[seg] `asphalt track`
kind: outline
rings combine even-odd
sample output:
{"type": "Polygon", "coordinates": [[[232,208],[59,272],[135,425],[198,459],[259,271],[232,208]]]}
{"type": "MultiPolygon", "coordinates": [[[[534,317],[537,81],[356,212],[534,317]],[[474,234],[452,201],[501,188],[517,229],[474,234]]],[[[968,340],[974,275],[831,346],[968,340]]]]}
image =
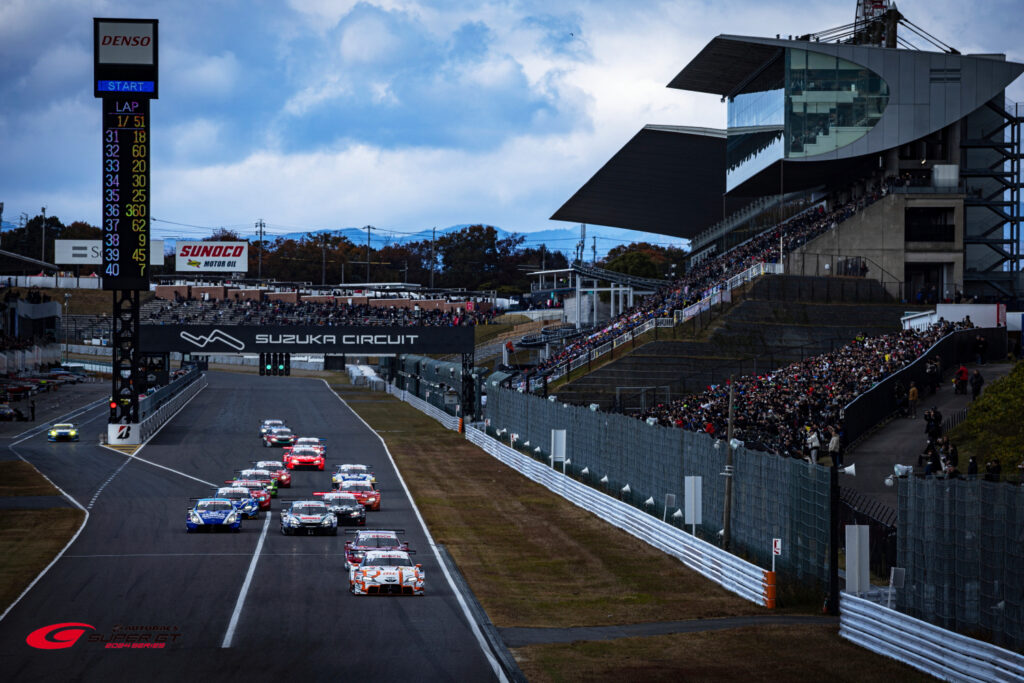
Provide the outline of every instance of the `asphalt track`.
{"type": "MultiPolygon", "coordinates": [[[[187,680],[191,676],[212,676],[219,680],[336,680],[493,681],[494,672],[440,567],[380,440],[318,380],[209,373],[210,383],[137,456],[181,473],[172,472],[87,442],[48,444],[43,432],[12,447],[90,512],[86,526],[66,552],[0,623],[0,669],[9,681],[88,681],[187,680]],[[420,597],[355,597],[348,593],[342,553],[345,537],[286,537],[280,534],[277,500],[264,536],[265,518],[245,521],[241,534],[185,534],[184,515],[189,496],[208,495],[210,488],[184,475],[217,484],[251,461],[280,455],[280,451],[262,448],[255,432],[260,418],[284,418],[297,433],[328,439],[328,471],[295,472],[291,489],[281,489],[284,497],[297,497],[330,487],[329,468],[344,462],[364,462],[374,467],[382,497],[382,511],[368,513],[368,528],[402,528],[427,576],[427,595],[420,597]],[[42,651],[28,646],[26,636],[42,627],[70,621],[91,626],[73,647],[42,651]],[[104,641],[119,633],[165,638],[164,649],[110,648],[104,641]],[[227,635],[250,567],[253,571],[232,633],[227,635]]],[[[76,421],[101,428],[106,411],[98,407],[76,421]]]]}

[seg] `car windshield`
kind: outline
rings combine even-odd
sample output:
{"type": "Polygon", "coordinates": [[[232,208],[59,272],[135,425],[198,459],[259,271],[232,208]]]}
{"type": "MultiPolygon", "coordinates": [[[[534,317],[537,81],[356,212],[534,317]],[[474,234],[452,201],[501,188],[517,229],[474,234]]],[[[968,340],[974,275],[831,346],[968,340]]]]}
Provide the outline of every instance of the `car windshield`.
{"type": "Polygon", "coordinates": [[[341,484],[347,490],[354,491],[369,492],[374,490],[369,482],[361,480],[357,481],[346,481],[341,484]]]}
{"type": "Polygon", "coordinates": [[[293,435],[291,431],[287,429],[278,429],[274,431],[274,436],[279,438],[284,437],[291,438],[293,435]]]}
{"type": "Polygon", "coordinates": [[[53,427],[56,429],[74,429],[74,425],[72,424],[55,424],[53,427]]]}
{"type": "Polygon", "coordinates": [[[358,542],[358,545],[362,547],[377,548],[392,548],[399,547],[400,543],[396,537],[361,537],[358,542]]]}
{"type": "Polygon", "coordinates": [[[242,470],[239,474],[248,478],[269,478],[271,474],[269,471],[262,469],[252,469],[248,470],[242,470]]]}
{"type": "Polygon", "coordinates": [[[273,470],[280,469],[284,469],[283,463],[279,461],[260,461],[255,464],[260,468],[273,470]]]}
{"type": "Polygon", "coordinates": [[[292,514],[303,515],[322,515],[326,513],[326,506],[322,504],[303,504],[301,505],[293,505],[292,510],[292,514]]]}
{"type": "Polygon", "coordinates": [[[311,448],[307,447],[295,447],[291,452],[292,455],[303,456],[309,455],[310,456],[314,456],[318,455],[317,451],[311,448]]]}
{"type": "Polygon", "coordinates": [[[364,566],[389,567],[407,567],[412,566],[411,560],[406,557],[374,557],[372,558],[366,558],[363,563],[364,566]]]}
{"type": "Polygon", "coordinates": [[[319,445],[320,442],[318,438],[303,437],[298,439],[297,442],[298,444],[311,445],[319,445]]]}
{"type": "Polygon", "coordinates": [[[202,511],[230,511],[233,507],[229,501],[223,500],[215,500],[211,501],[198,501],[197,508],[202,511]]]}
{"type": "Polygon", "coordinates": [[[279,420],[266,420],[263,424],[264,427],[270,428],[275,427],[279,427],[284,425],[283,421],[279,420]]]}
{"type": "Polygon", "coordinates": [[[248,489],[238,487],[233,488],[221,488],[216,491],[216,496],[226,498],[233,500],[244,498],[248,498],[250,495],[248,489]]]}
{"type": "Polygon", "coordinates": [[[332,494],[324,496],[324,501],[336,505],[351,505],[357,503],[357,499],[352,494],[332,494]]]}
{"type": "Polygon", "coordinates": [[[349,464],[339,466],[338,471],[346,473],[359,473],[368,472],[368,467],[365,465],[349,464]]]}

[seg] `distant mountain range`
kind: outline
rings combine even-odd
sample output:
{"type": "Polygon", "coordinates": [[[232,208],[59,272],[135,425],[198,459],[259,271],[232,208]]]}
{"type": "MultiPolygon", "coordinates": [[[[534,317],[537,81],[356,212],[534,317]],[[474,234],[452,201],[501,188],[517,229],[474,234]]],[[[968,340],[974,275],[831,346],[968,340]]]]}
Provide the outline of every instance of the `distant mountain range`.
{"type": "MultiPolygon", "coordinates": [[[[646,242],[663,246],[686,247],[686,240],[669,236],[602,226],[587,225],[584,259],[590,260],[596,243],[597,258],[603,258],[613,247],[638,242],[646,242]]],[[[580,229],[578,225],[572,227],[549,229],[532,232],[515,233],[524,237],[523,247],[535,248],[544,243],[546,249],[572,255],[580,238],[580,229]]],[[[428,229],[411,234],[395,234],[385,230],[371,232],[371,247],[377,249],[390,244],[401,244],[431,239],[432,232],[428,229]]],[[[328,229],[306,232],[293,232],[281,234],[266,234],[269,241],[279,237],[298,240],[310,234],[334,234],[344,236],[356,245],[366,244],[366,230],[352,227],[335,230],[328,229]]],[[[437,236],[467,228],[472,224],[461,224],[437,229],[437,236]]],[[[17,225],[6,220],[2,222],[2,231],[16,229],[17,225]]],[[[514,234],[495,226],[500,236],[505,238],[514,234]]],[[[165,249],[173,248],[175,239],[164,239],[165,249]]],[[[154,233],[153,237],[160,240],[159,227],[154,233]]],[[[254,239],[248,236],[244,239],[254,239]]]]}

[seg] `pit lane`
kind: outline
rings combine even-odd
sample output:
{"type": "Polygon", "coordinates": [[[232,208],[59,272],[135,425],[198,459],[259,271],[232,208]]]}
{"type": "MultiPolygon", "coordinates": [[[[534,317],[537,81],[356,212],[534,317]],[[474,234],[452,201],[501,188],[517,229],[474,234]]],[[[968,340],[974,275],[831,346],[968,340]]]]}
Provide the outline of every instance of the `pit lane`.
{"type": "MultiPolygon", "coordinates": [[[[139,453],[140,457],[204,481],[218,483],[249,462],[281,453],[261,446],[255,432],[260,418],[284,418],[296,432],[328,439],[328,468],[345,461],[370,463],[376,472],[383,499],[382,511],[368,513],[368,528],[403,528],[428,576],[428,594],[421,598],[355,598],[348,593],[342,553],[345,537],[284,537],[278,532],[277,503],[260,554],[253,560],[264,520],[245,522],[242,534],[185,534],[183,520],[188,497],[208,494],[210,490],[193,480],[86,442],[49,444],[42,433],[16,446],[19,452],[84,506],[96,495],[85,529],[52,568],[0,623],[0,661],[11,680],[178,680],[185,674],[261,680],[275,676],[407,678],[411,680],[491,680],[495,675],[426,541],[426,535],[378,437],[317,380],[210,373],[210,384],[139,453]],[[45,651],[28,647],[24,638],[35,629],[63,622],[85,623],[93,628],[70,648],[45,651]],[[125,652],[102,641],[127,638],[148,641],[163,634],[163,649],[125,652]],[[228,649],[221,649],[247,575],[250,579],[228,649]]],[[[298,471],[282,496],[293,498],[330,487],[329,472],[298,471]]],[[[93,421],[104,413],[100,410],[78,418],[93,421]]]]}

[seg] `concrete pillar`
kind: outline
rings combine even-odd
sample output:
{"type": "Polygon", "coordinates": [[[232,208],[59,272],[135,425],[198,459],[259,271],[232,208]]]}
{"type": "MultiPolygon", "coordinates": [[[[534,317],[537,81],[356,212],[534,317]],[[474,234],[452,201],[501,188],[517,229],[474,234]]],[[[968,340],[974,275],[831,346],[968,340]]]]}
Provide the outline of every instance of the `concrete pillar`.
{"type": "Polygon", "coordinates": [[[576,303],[576,328],[579,329],[582,327],[581,318],[582,313],[581,308],[581,297],[582,293],[581,284],[581,278],[579,273],[574,272],[573,275],[575,279],[576,303]]]}

